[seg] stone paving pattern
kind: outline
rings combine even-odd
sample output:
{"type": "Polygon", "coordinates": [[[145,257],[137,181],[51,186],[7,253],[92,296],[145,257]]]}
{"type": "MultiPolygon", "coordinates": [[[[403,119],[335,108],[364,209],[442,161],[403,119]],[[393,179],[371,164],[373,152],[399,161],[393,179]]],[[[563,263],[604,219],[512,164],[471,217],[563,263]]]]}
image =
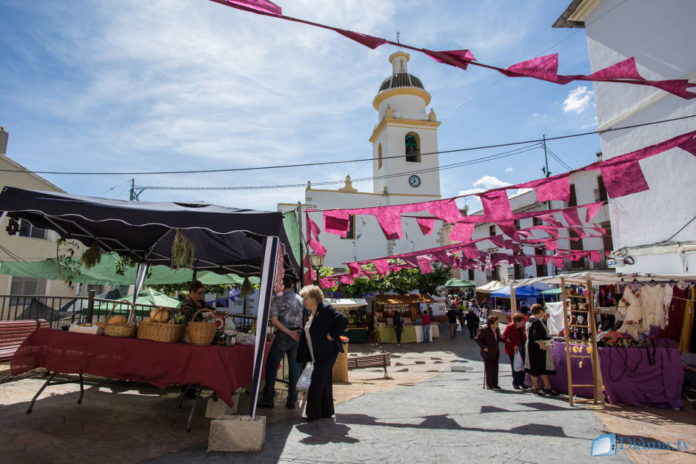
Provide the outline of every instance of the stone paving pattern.
{"type": "MultiPolygon", "coordinates": [[[[303,424],[299,420],[300,410],[284,409],[284,392],[279,393],[274,410],[258,410],[268,418],[266,445],[261,453],[205,453],[209,424],[200,411],[194,419],[192,433],[183,431],[188,409],[176,409],[177,390],[93,379],[81,406],[76,405],[78,387],[75,383],[47,388],[30,416],[25,413],[28,402],[44,380],[38,377],[0,384],[1,463],[56,463],[97,462],[101,464],[137,462],[167,463],[210,462],[295,462],[299,463],[418,462],[521,462],[525,463],[586,462],[647,462],[685,463],[696,462],[696,450],[639,452],[612,457],[590,458],[590,441],[603,432],[610,431],[633,437],[671,441],[687,439],[696,446],[696,413],[693,408],[686,411],[668,411],[645,408],[569,408],[566,398],[542,398],[510,390],[509,365],[501,361],[500,384],[507,391],[498,393],[482,389],[482,366],[475,343],[461,338],[454,341],[440,339],[432,344],[382,346],[393,354],[389,380],[384,380],[382,368],[350,371],[350,384],[335,385],[336,419],[303,424]]],[[[378,348],[374,345],[352,345],[351,352],[368,353],[378,348]]],[[[240,411],[249,411],[248,394],[240,403],[240,411]]]]}

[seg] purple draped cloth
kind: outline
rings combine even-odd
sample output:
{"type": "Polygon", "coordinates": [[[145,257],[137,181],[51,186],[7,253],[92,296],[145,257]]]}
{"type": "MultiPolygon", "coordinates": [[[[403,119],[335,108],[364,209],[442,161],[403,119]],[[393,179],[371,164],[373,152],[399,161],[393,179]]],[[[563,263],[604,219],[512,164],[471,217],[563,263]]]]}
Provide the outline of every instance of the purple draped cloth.
{"type": "MultiPolygon", "coordinates": [[[[655,341],[658,347],[654,350],[655,364],[651,365],[649,361],[648,348],[617,348],[599,347],[600,363],[607,401],[612,404],[622,404],[630,406],[649,406],[661,408],[679,408],[683,406],[681,395],[683,383],[683,370],[679,350],[673,345],[668,345],[663,339],[655,341]]],[[[567,373],[565,359],[564,343],[556,342],[553,346],[553,356],[556,374],[550,378],[553,388],[562,393],[567,393],[567,373]]],[[[571,358],[571,362],[574,384],[592,384],[592,365],[591,358],[583,358],[583,367],[579,367],[580,358],[571,358]]],[[[593,397],[593,388],[580,387],[573,389],[577,395],[583,397],[593,397]]],[[[582,349],[581,353],[571,354],[586,354],[585,347],[578,345],[582,349]]]]}

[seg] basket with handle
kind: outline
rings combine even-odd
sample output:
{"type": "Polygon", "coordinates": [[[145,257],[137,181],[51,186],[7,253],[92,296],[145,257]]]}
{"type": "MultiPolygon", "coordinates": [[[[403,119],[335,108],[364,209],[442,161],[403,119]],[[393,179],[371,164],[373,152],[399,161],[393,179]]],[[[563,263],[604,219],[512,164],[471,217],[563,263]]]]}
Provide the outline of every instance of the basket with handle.
{"type": "Polygon", "coordinates": [[[192,316],[192,322],[188,322],[186,328],[186,333],[188,336],[188,343],[195,345],[210,345],[215,337],[216,333],[216,324],[212,322],[193,322],[198,314],[203,311],[209,308],[201,308],[192,316]]]}
{"type": "MultiPolygon", "coordinates": [[[[125,338],[131,338],[135,337],[138,330],[136,324],[132,322],[128,322],[125,324],[109,324],[108,321],[113,311],[114,310],[110,310],[107,314],[103,329],[106,336],[125,338]]],[[[129,302],[123,302],[129,304],[129,302]]]]}
{"type": "Polygon", "coordinates": [[[181,341],[183,337],[185,328],[183,324],[177,324],[166,322],[140,321],[138,329],[137,338],[154,341],[170,343],[176,343],[181,341]]]}

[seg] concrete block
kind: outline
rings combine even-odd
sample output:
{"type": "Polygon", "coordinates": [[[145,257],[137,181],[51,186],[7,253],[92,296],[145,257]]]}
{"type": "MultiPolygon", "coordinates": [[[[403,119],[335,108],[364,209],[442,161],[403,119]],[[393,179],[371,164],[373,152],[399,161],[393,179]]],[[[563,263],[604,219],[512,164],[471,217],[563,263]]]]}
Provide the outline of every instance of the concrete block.
{"type": "Polygon", "coordinates": [[[221,416],[226,415],[234,415],[238,412],[238,407],[240,394],[236,391],[233,395],[233,407],[230,408],[226,403],[218,398],[214,397],[208,398],[206,410],[205,417],[211,419],[216,419],[221,416]]]}
{"type": "Polygon", "coordinates": [[[211,426],[209,435],[208,452],[219,451],[227,452],[240,451],[261,451],[265,443],[266,431],[266,416],[258,416],[253,419],[249,416],[225,415],[211,422],[211,426]]]}

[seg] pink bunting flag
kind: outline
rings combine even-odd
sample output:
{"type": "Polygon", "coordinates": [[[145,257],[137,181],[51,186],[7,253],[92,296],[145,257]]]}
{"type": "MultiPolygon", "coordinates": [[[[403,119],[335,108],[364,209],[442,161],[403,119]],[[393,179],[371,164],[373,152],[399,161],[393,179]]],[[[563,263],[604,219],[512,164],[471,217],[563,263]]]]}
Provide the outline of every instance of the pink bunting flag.
{"type": "Polygon", "coordinates": [[[250,11],[256,13],[262,13],[277,16],[283,15],[281,7],[268,0],[211,0],[217,3],[242,10],[250,11]]]}
{"type": "Polygon", "coordinates": [[[429,235],[432,231],[434,227],[435,221],[435,219],[427,218],[416,218],[416,221],[423,235],[429,235]]]}
{"type": "Polygon", "coordinates": [[[468,50],[435,51],[426,49],[422,49],[424,53],[436,61],[466,70],[470,62],[475,60],[473,54],[468,50]]]}
{"type": "Polygon", "coordinates": [[[371,49],[375,49],[384,44],[388,41],[385,39],[353,31],[336,28],[330,28],[332,29],[340,34],[353,40],[371,49]]]}
{"type": "Polygon", "coordinates": [[[327,253],[327,249],[319,242],[312,237],[310,236],[308,240],[307,244],[317,255],[321,256],[325,256],[327,253]]]}
{"type": "Polygon", "coordinates": [[[546,265],[548,262],[548,257],[546,256],[536,256],[535,255],[534,260],[537,265],[546,265]]]}
{"type": "Polygon", "coordinates": [[[601,252],[597,251],[591,251],[589,254],[589,260],[596,263],[601,263],[603,258],[601,252]]]}
{"type": "Polygon", "coordinates": [[[388,274],[390,269],[390,267],[388,259],[376,259],[371,261],[375,268],[379,276],[384,276],[388,274]]]}
{"type": "Polygon", "coordinates": [[[470,244],[466,246],[461,248],[463,255],[464,256],[469,259],[475,259],[479,257],[480,256],[480,252],[474,244],[470,244]]]}
{"type": "Polygon", "coordinates": [[[678,146],[679,148],[688,152],[695,156],[696,156],[696,137],[694,137],[679,145],[678,146]]]}
{"type": "Polygon", "coordinates": [[[319,281],[320,287],[326,289],[332,288],[336,286],[336,279],[330,276],[328,277],[320,278],[319,281]]]}
{"type": "Polygon", "coordinates": [[[359,263],[355,262],[351,262],[347,264],[347,266],[349,270],[349,275],[353,277],[358,277],[361,273],[362,269],[359,263]]]}
{"type": "Polygon", "coordinates": [[[320,234],[320,230],[318,225],[317,225],[315,221],[312,220],[309,214],[310,213],[306,213],[306,218],[307,228],[309,232],[310,237],[312,236],[318,239],[320,234]]]}
{"type": "Polygon", "coordinates": [[[503,237],[499,235],[497,235],[489,237],[489,239],[496,247],[501,248],[506,248],[506,246],[505,241],[503,237]]]}
{"type": "Polygon", "coordinates": [[[448,223],[456,223],[463,217],[457,206],[455,201],[451,199],[447,199],[445,200],[441,200],[429,202],[427,204],[427,210],[436,217],[448,223]]]}
{"type": "Polygon", "coordinates": [[[631,57],[609,66],[596,72],[586,76],[586,80],[595,81],[600,81],[612,79],[625,79],[644,80],[644,78],[639,74],[634,57],[631,57]]]}
{"type": "Polygon", "coordinates": [[[452,262],[452,257],[448,254],[446,250],[440,250],[432,252],[432,255],[436,260],[443,264],[447,266],[451,266],[452,262]]]}
{"type": "Polygon", "coordinates": [[[564,263],[565,260],[563,256],[555,256],[551,258],[553,262],[556,267],[563,267],[564,263]]]}
{"type": "Polygon", "coordinates": [[[418,256],[417,259],[418,266],[421,272],[421,274],[428,274],[433,272],[433,269],[432,264],[430,259],[424,256],[418,256]]]}
{"type": "Polygon", "coordinates": [[[483,205],[485,214],[485,220],[492,222],[497,222],[509,220],[513,218],[513,216],[509,200],[505,190],[497,190],[479,194],[479,196],[483,205]]]}
{"type": "Polygon", "coordinates": [[[570,208],[563,211],[562,214],[567,222],[568,226],[581,226],[582,222],[579,216],[577,208],[570,208]]]}
{"type": "Polygon", "coordinates": [[[339,279],[340,283],[346,285],[350,285],[354,282],[355,278],[354,276],[343,274],[344,275],[340,275],[339,279]]]}
{"type": "Polygon", "coordinates": [[[400,211],[395,207],[391,207],[385,208],[379,210],[374,214],[387,240],[395,240],[402,237],[402,229],[400,211]]]}
{"type": "Polygon", "coordinates": [[[496,224],[500,227],[504,234],[511,238],[518,239],[518,231],[514,221],[501,221],[496,224]]]}
{"type": "Polygon", "coordinates": [[[499,72],[511,77],[531,77],[556,83],[566,84],[574,79],[568,77],[559,75],[558,70],[559,61],[557,53],[549,55],[533,58],[513,65],[499,72]]]}
{"type": "Polygon", "coordinates": [[[323,211],[324,221],[324,232],[331,233],[345,238],[350,227],[350,216],[348,212],[344,210],[323,211]]]}
{"type": "Polygon", "coordinates": [[[586,213],[585,222],[587,223],[591,223],[595,216],[604,204],[604,202],[597,202],[590,204],[586,205],[586,213]]]}
{"type": "Polygon", "coordinates": [[[546,249],[551,251],[559,249],[558,248],[558,244],[556,240],[550,239],[546,239],[542,241],[544,241],[546,249]]]}
{"type": "Polygon", "coordinates": [[[570,198],[570,187],[569,176],[564,175],[556,178],[546,179],[542,180],[539,184],[534,187],[536,192],[537,198],[539,202],[556,200],[568,202],[570,198]]]}
{"type": "Polygon", "coordinates": [[[450,234],[449,239],[453,241],[466,242],[470,242],[471,240],[474,228],[474,224],[464,223],[456,223],[450,234]]]}
{"type": "Polygon", "coordinates": [[[638,161],[629,160],[622,163],[601,167],[601,173],[609,198],[616,198],[648,190],[649,188],[638,161]]]}

